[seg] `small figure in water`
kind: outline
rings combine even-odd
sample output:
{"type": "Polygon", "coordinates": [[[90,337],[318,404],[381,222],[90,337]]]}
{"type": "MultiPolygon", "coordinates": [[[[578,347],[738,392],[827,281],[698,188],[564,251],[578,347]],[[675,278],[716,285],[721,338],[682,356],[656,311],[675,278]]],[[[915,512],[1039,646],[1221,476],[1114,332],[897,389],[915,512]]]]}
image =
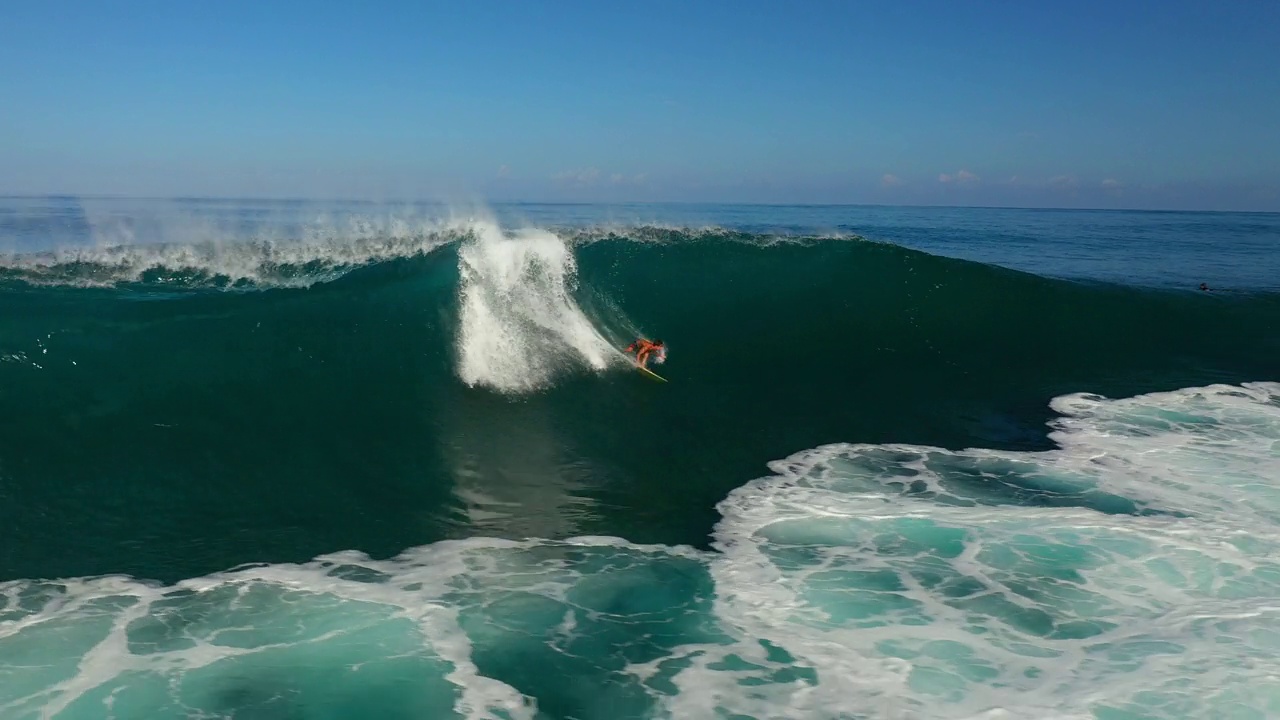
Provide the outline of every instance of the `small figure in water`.
{"type": "Polygon", "coordinates": [[[1201,283],[1199,287],[1200,291],[1210,291],[1210,289],[1207,285],[1206,283],[1201,283]]]}
{"type": "Polygon", "coordinates": [[[626,352],[631,353],[636,353],[637,364],[641,367],[646,367],[650,355],[656,352],[657,356],[657,361],[660,365],[665,359],[666,350],[663,342],[660,338],[650,341],[642,338],[638,339],[626,348],[626,352]]]}

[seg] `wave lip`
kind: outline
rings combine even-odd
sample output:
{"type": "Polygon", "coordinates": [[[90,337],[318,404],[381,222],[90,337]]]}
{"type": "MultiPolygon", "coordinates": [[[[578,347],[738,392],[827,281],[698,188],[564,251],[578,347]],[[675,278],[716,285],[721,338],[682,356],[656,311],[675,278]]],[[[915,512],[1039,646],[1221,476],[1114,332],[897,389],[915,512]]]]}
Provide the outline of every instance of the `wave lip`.
{"type": "MultiPolygon", "coordinates": [[[[0,254],[0,280],[13,280],[41,286],[106,287],[141,284],[183,289],[228,289],[303,288],[335,279],[364,266],[429,254],[441,247],[484,239],[491,246],[499,233],[496,222],[483,216],[458,217],[428,221],[350,219],[346,225],[319,224],[313,227],[305,226],[244,238],[228,228],[223,236],[208,228],[176,234],[194,235],[188,239],[138,242],[132,233],[115,233],[93,245],[68,245],[45,252],[0,254]]],[[[607,241],[659,244],[694,242],[730,242],[761,246],[857,238],[843,235],[820,236],[754,233],[711,226],[695,228],[657,225],[548,229],[528,227],[515,233],[523,239],[555,237],[569,248],[607,241]]]]}
{"type": "Polygon", "coordinates": [[[484,223],[472,221],[451,221],[447,223],[418,226],[403,224],[388,228],[353,227],[347,234],[316,234],[296,238],[229,241],[206,240],[190,243],[107,244],[87,247],[71,246],[51,251],[0,257],[0,278],[47,286],[108,287],[134,284],[159,285],[174,288],[263,288],[284,287],[303,288],[340,277],[358,267],[428,254],[439,248],[470,237],[484,223]]]}
{"type": "Polygon", "coordinates": [[[620,241],[659,245],[688,242],[729,242],[764,247],[786,244],[806,244],[825,241],[852,241],[866,239],[854,233],[831,232],[827,233],[797,232],[760,232],[722,227],[714,225],[688,226],[657,224],[649,224],[631,226],[619,225],[613,226],[605,225],[583,228],[565,229],[564,234],[576,245],[587,245],[595,242],[620,241]]]}

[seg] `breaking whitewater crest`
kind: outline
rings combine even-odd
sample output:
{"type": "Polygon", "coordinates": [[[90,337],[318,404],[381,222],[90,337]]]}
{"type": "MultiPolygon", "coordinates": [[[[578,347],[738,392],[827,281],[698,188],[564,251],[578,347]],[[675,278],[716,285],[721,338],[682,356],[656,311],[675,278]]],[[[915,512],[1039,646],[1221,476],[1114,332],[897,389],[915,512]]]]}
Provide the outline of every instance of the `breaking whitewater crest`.
{"type": "Polygon", "coordinates": [[[780,233],[754,233],[711,226],[692,228],[662,225],[526,228],[506,232],[495,220],[468,218],[443,221],[374,223],[353,222],[339,229],[316,228],[303,230],[298,236],[203,239],[192,242],[127,242],[109,242],[93,245],[73,244],[38,252],[0,254],[0,282],[17,282],[33,285],[95,288],[163,288],[167,290],[252,290],[274,288],[304,288],[337,279],[352,271],[372,265],[430,255],[441,248],[500,237],[552,236],[570,249],[603,241],[667,244],[694,242],[731,242],[767,247],[779,244],[802,244],[826,241],[862,239],[852,234],[809,235],[780,233]]]}

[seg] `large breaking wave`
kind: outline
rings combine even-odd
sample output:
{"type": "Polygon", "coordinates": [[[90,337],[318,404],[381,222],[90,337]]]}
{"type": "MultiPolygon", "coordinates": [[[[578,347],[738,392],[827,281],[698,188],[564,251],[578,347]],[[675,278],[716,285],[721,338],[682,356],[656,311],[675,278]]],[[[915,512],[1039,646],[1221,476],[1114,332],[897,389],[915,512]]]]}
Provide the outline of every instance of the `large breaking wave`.
{"type": "MultiPolygon", "coordinates": [[[[314,293],[310,300],[322,304],[348,292],[375,291],[397,281],[425,307],[445,309],[450,337],[430,336],[430,342],[456,348],[453,373],[465,383],[515,393],[546,387],[564,373],[626,367],[616,347],[643,333],[665,335],[693,351],[678,354],[691,378],[718,370],[712,357],[727,358],[746,333],[754,346],[767,349],[774,374],[800,372],[816,351],[826,353],[827,368],[854,340],[869,352],[962,352],[961,343],[999,344],[999,335],[1018,333],[1027,362],[1055,362],[1087,343],[1098,353],[1125,353],[1144,345],[1192,341],[1208,354],[1223,353],[1242,343],[1274,343],[1263,322],[1280,304],[1275,294],[1246,295],[1215,304],[1186,293],[1068,282],[925,253],[849,236],[759,235],[711,227],[694,230],[654,226],[603,228],[505,230],[490,220],[458,220],[445,223],[356,228],[348,235],[222,243],[109,245],[10,255],[0,260],[0,292],[23,297],[25,319],[38,324],[41,287],[52,304],[76,303],[75,289],[112,290],[112,296],[82,295],[85,302],[185,297],[223,291],[307,290],[330,284],[342,290],[314,293]]],[[[737,355],[738,368],[757,370],[758,354],[737,355]]],[[[12,347],[5,353],[13,359],[43,348],[12,347]]],[[[219,302],[206,296],[202,308],[219,302]]]]}
{"type": "Polygon", "coordinates": [[[561,229],[466,220],[243,242],[129,243],[11,255],[0,262],[0,490],[0,521],[24,542],[0,553],[9,582],[0,584],[0,717],[152,717],[783,718],[1102,718],[1269,717],[1280,707],[1279,571],[1280,385],[1241,381],[1277,374],[1279,299],[1267,293],[1220,296],[1063,281],[844,236],[786,235],[655,226],[561,229]],[[619,348],[639,334],[663,337],[672,349],[662,386],[635,376],[619,348]],[[717,511],[688,541],[642,542],[641,531],[669,532],[670,495],[717,511]],[[1029,397],[1053,399],[1052,442],[1007,411],[1029,397]],[[248,557],[279,559],[316,546],[350,549],[305,560],[230,567],[248,557]],[[133,524],[104,571],[97,538],[112,537],[122,516],[133,524]],[[957,426],[981,443],[948,447],[957,426]],[[579,490],[604,475],[609,487],[579,490]]]}

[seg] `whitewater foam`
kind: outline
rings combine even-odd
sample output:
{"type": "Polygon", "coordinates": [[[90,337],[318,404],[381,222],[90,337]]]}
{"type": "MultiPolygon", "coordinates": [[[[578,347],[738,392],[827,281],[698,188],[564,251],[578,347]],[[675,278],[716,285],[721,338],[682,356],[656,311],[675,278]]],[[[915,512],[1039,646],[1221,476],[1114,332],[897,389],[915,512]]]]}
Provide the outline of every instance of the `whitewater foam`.
{"type": "Polygon", "coordinates": [[[1267,717],[1280,710],[1280,633],[1280,568],[1274,487],[1280,478],[1280,385],[1258,383],[1239,388],[1216,386],[1114,401],[1084,394],[1059,398],[1053,406],[1070,415],[1053,423],[1061,449],[1044,453],[958,452],[911,446],[835,445],[814,449],[772,465],[778,475],[737,489],[722,504],[716,545],[726,555],[711,567],[722,592],[716,614],[820,667],[832,660],[826,651],[812,656],[810,648],[840,647],[837,658],[865,666],[897,657],[903,714],[913,717],[1267,717]]]}
{"type": "Polygon", "coordinates": [[[505,392],[522,392],[544,387],[558,374],[578,369],[599,371],[622,359],[620,351],[598,330],[572,297],[576,282],[576,261],[569,244],[550,232],[528,228],[506,235],[494,224],[477,225],[472,239],[459,247],[460,285],[459,289],[458,374],[469,386],[485,386],[505,392]]]}
{"type": "Polygon", "coordinates": [[[1055,399],[1057,449],[1036,453],[848,443],[815,448],[771,464],[775,475],[750,482],[724,498],[713,553],[598,537],[516,541],[474,539],[437,543],[383,561],[346,551],[305,563],[247,567],[162,587],[120,577],[0,584],[0,712],[5,718],[358,714],[396,717],[757,718],[1264,718],[1280,712],[1280,538],[1274,489],[1280,477],[1280,384],[1256,383],[1241,387],[1211,386],[1116,400],[1081,394],[1055,399]]]}

